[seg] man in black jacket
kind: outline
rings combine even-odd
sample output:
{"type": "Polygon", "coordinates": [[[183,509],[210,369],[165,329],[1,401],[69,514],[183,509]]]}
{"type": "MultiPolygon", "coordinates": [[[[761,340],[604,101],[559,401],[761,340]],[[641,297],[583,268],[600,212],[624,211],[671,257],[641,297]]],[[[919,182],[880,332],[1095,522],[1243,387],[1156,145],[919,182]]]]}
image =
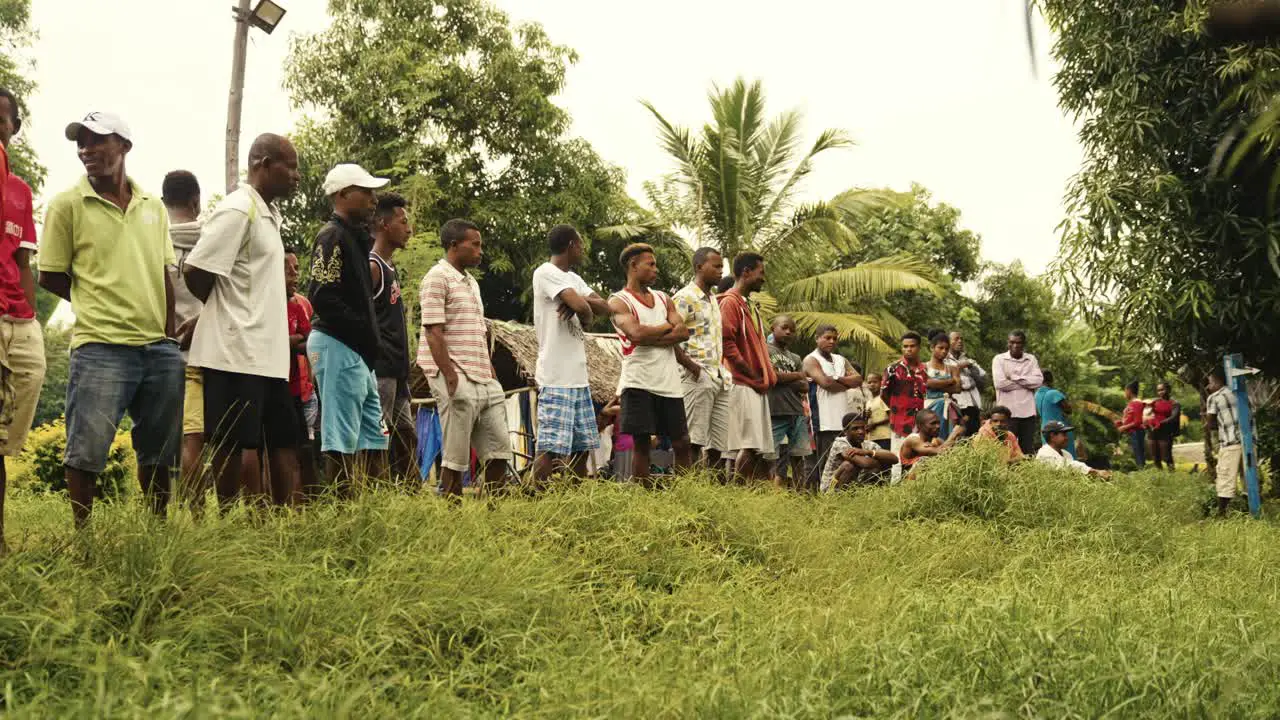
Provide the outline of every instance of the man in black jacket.
{"type": "Polygon", "coordinates": [[[376,206],[373,190],[383,187],[389,180],[375,177],[356,164],[338,164],[327,175],[322,188],[333,204],[334,214],[315,239],[309,293],[315,311],[307,349],[321,400],[321,448],[325,458],[325,473],[341,494],[348,494],[352,486],[354,463],[357,453],[365,452],[370,476],[383,475],[388,440],[380,406],[375,367],[381,345],[372,297],[373,286],[368,259],[373,243],[368,227],[376,206]]]}

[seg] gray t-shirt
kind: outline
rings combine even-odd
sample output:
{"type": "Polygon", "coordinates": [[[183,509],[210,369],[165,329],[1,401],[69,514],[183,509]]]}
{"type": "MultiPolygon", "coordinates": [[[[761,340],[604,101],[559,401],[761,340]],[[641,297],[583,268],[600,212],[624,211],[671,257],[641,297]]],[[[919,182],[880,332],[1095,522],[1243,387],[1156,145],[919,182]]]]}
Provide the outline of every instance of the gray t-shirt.
{"type": "MultiPolygon", "coordinates": [[[[770,416],[779,417],[792,417],[804,415],[803,400],[803,394],[794,389],[790,384],[780,384],[774,386],[769,393],[770,416]]],[[[801,372],[802,360],[799,355],[779,347],[773,343],[768,343],[767,347],[772,365],[777,372],[801,372]]]]}
{"type": "MultiPolygon", "coordinates": [[[[843,461],[843,453],[853,448],[845,434],[841,434],[833,442],[825,462],[820,479],[820,492],[830,492],[835,473],[843,461]]],[[[865,438],[861,448],[873,452],[884,450],[879,445],[865,438]]]]}

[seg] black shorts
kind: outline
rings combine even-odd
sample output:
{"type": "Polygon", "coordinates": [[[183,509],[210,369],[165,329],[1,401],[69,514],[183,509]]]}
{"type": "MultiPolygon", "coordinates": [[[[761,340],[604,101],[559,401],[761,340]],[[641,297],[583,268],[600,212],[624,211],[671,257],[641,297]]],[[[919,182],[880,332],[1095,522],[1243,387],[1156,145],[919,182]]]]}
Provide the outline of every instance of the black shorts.
{"type": "Polygon", "coordinates": [[[621,409],[619,423],[619,432],[635,436],[640,435],[646,436],[656,435],[675,440],[687,437],[688,431],[683,399],[657,395],[639,388],[629,388],[622,391],[620,398],[621,409]]]}
{"type": "Polygon", "coordinates": [[[204,406],[206,442],[216,447],[225,443],[240,449],[282,448],[295,448],[301,445],[306,437],[296,401],[290,392],[287,380],[229,372],[204,368],[204,406]]]}

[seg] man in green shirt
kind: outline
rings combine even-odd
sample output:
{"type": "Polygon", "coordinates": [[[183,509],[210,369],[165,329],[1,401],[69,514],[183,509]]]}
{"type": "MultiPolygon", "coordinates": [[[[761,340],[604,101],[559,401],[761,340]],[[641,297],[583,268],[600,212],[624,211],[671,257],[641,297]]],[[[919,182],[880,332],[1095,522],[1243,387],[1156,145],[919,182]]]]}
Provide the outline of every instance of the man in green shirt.
{"type": "Polygon", "coordinates": [[[53,198],[49,204],[38,254],[39,284],[47,290],[71,303],[75,315],[67,392],[65,472],[76,525],[81,528],[89,519],[97,474],[103,470],[119,423],[126,409],[133,421],[132,442],[137,456],[139,480],[154,512],[163,516],[169,498],[171,468],[176,465],[180,438],[184,363],[174,336],[174,293],[166,268],[176,263],[169,237],[168,217],[161,199],[144,192],[125,172],[125,158],[132,146],[132,133],[125,122],[111,113],[94,112],[67,126],[65,136],[76,143],[86,174],[76,185],[53,198]]]}

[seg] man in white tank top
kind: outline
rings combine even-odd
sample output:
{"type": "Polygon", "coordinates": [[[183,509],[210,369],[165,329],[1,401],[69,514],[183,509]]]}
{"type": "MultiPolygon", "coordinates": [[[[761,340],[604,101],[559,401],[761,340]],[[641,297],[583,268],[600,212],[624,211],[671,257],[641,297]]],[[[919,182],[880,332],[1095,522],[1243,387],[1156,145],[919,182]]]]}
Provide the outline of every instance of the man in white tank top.
{"type": "Polygon", "coordinates": [[[825,466],[827,456],[834,440],[844,432],[842,417],[851,410],[848,396],[849,390],[862,388],[862,377],[844,357],[834,352],[839,340],[838,330],[832,325],[824,324],[816,329],[816,349],[804,358],[803,369],[816,386],[817,440],[817,460],[810,478],[813,491],[817,489],[818,472],[825,466]]]}
{"type": "Polygon", "coordinates": [[[672,444],[677,469],[690,466],[690,447],[679,368],[674,347],[688,338],[689,333],[673,302],[663,293],[649,288],[659,275],[653,248],[640,242],[625,247],[619,260],[627,274],[627,286],[609,298],[609,308],[622,345],[622,370],[619,385],[620,404],[619,432],[631,435],[634,439],[633,474],[642,484],[649,486],[650,455],[653,435],[666,436],[672,444]]]}

